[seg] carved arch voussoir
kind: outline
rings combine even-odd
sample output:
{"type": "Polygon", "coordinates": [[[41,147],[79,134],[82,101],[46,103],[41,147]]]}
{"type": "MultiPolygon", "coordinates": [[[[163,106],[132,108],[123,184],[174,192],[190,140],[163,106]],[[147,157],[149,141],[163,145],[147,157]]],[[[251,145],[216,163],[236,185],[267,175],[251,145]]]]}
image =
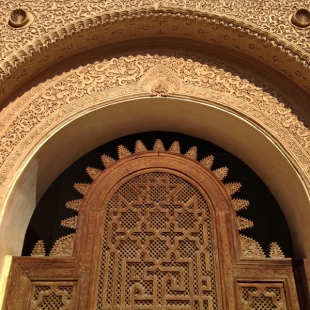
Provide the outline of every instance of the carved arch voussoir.
{"type": "MultiPolygon", "coordinates": [[[[25,162],[37,151],[37,146],[42,144],[59,129],[70,124],[72,120],[82,117],[87,113],[101,109],[106,105],[124,100],[149,97],[151,94],[139,82],[150,72],[155,73],[159,67],[160,79],[168,96],[175,98],[170,102],[176,102],[178,98],[196,100],[189,103],[195,110],[195,106],[211,104],[227,112],[232,112],[261,129],[292,158],[297,160],[296,165],[304,178],[310,173],[309,156],[309,131],[305,125],[307,120],[307,114],[303,114],[295,105],[290,96],[282,92],[278,84],[266,83],[263,78],[246,67],[236,65],[229,59],[221,60],[220,56],[207,56],[198,51],[175,49],[175,45],[165,46],[165,53],[161,53],[159,49],[138,51],[134,54],[123,51],[120,56],[112,57],[103,53],[98,61],[98,54],[90,58],[79,67],[54,77],[24,94],[4,110],[0,116],[3,135],[1,141],[0,160],[3,164],[0,171],[0,181],[2,198],[6,196],[14,180],[14,172],[23,169],[25,162]],[[169,81],[172,71],[175,79],[169,81]],[[80,83],[86,79],[88,83],[80,83]]],[[[106,157],[101,159],[106,167],[113,163],[113,159],[106,157]]],[[[155,94],[162,94],[161,87],[155,87],[155,94]]],[[[144,100],[153,100],[152,105],[160,101],[149,98],[144,100]]],[[[82,192],[85,188],[85,184],[78,187],[82,192]]],[[[191,155],[195,158],[195,151],[191,150],[191,155]]],[[[157,85],[151,84],[151,89],[157,85]]],[[[205,163],[210,164],[208,159],[205,163]]]]}
{"type": "Polygon", "coordinates": [[[166,66],[159,64],[161,65],[156,65],[149,69],[144,75],[139,82],[138,85],[147,92],[154,96],[163,96],[179,91],[181,87],[180,81],[175,74],[175,72],[166,66]]]}

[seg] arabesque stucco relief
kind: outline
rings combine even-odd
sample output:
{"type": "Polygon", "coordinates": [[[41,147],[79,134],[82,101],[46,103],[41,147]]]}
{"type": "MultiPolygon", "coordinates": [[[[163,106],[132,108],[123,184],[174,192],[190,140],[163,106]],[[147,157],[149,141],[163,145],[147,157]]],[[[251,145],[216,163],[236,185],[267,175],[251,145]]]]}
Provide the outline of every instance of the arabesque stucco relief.
{"type": "Polygon", "coordinates": [[[120,96],[129,97],[154,96],[154,87],[162,87],[160,95],[188,98],[189,96],[216,103],[234,111],[258,123],[275,137],[280,140],[282,145],[293,150],[297,160],[309,177],[310,173],[309,157],[310,153],[310,133],[307,127],[310,118],[305,112],[307,108],[306,102],[298,102],[298,107],[293,100],[293,94],[292,90],[281,91],[274,85],[265,80],[262,74],[254,75],[247,69],[230,60],[217,59],[186,51],[174,51],[172,47],[132,53],[126,52],[123,56],[115,57],[109,56],[97,61],[96,56],[90,61],[82,60],[82,64],[50,78],[44,83],[38,85],[17,99],[1,112],[1,165],[1,185],[4,186],[8,177],[21,158],[21,154],[31,147],[53,127],[79,112],[86,111],[93,106],[100,106],[120,96]]]}
{"type": "MultiPolygon", "coordinates": [[[[1,48],[0,77],[0,202],[1,231],[7,231],[11,221],[19,211],[14,209],[16,204],[7,201],[14,196],[14,187],[20,175],[42,145],[56,133],[77,119],[112,104],[138,98],[163,97],[186,100],[220,109],[250,125],[269,139],[301,181],[300,192],[305,193],[299,201],[305,201],[305,205],[295,206],[298,213],[294,219],[295,239],[299,253],[310,253],[309,247],[303,238],[307,238],[307,229],[304,225],[308,210],[304,197],[309,196],[310,184],[310,136],[309,123],[310,61],[309,28],[300,28],[292,25],[290,21],[292,14],[300,8],[309,8],[309,1],[240,1],[150,0],[78,1],[55,1],[31,0],[26,2],[12,1],[0,1],[0,44],[1,48]],[[31,16],[31,20],[20,28],[14,28],[9,22],[11,12],[20,7],[31,16]]],[[[16,255],[21,242],[17,245],[5,244],[3,252],[16,255]]],[[[34,197],[33,201],[28,202],[25,218],[30,216],[38,197],[34,197]]],[[[17,227],[10,238],[20,237],[25,227],[17,227]]],[[[5,257],[0,255],[0,274],[5,257]]],[[[23,204],[23,194],[18,193],[19,204],[23,204]]],[[[296,213],[289,201],[291,214],[296,213]]],[[[44,173],[40,172],[38,178],[44,178],[44,173]]]]}
{"type": "Polygon", "coordinates": [[[33,22],[26,26],[19,28],[13,28],[8,25],[8,21],[11,11],[20,5],[14,2],[2,3],[3,16],[1,28],[2,48],[3,53],[0,65],[0,77],[2,81],[0,89],[0,99],[6,98],[26,81],[55,63],[79,52],[110,43],[139,38],[156,37],[160,39],[170,37],[193,40],[224,47],[249,55],[273,68],[302,87],[305,91],[309,91],[309,44],[307,38],[309,30],[292,26],[290,22],[291,15],[300,7],[307,6],[306,0],[304,3],[286,2],[279,6],[276,2],[268,1],[249,2],[233,1],[147,1],[92,1],[76,5],[76,1],[70,1],[63,4],[60,0],[49,4],[42,2],[25,2],[23,9],[33,16],[33,22]]]}

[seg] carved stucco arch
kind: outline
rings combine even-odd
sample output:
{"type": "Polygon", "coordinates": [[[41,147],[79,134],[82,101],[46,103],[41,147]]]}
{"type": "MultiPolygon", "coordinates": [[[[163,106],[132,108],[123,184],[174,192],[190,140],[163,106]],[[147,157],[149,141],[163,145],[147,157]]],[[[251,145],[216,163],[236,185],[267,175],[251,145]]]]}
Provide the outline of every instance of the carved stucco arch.
{"type": "Polygon", "coordinates": [[[258,3],[251,13],[252,3],[247,4],[242,1],[227,5],[225,1],[213,3],[206,1],[179,1],[170,7],[165,1],[145,0],[138,4],[115,1],[111,3],[106,3],[98,15],[98,9],[99,3],[90,1],[89,5],[81,14],[82,2],[81,8],[67,12],[65,8],[56,5],[53,9],[49,8],[49,20],[44,19],[45,15],[40,17],[43,2],[24,4],[25,8],[29,7],[29,12],[35,14],[33,5],[40,13],[36,15],[35,22],[23,31],[17,31],[4,24],[1,35],[5,37],[0,68],[0,99],[5,100],[16,90],[40,72],[60,61],[77,53],[108,44],[139,38],[161,38],[188,39],[214,45],[215,49],[220,48],[229,49],[234,53],[240,53],[251,56],[253,62],[259,62],[275,70],[285,78],[293,81],[304,91],[309,93],[309,68],[310,62],[307,32],[292,26],[289,21],[291,15],[295,10],[297,6],[293,3],[282,4],[280,9],[275,3],[258,3]]]}
{"type": "MultiPolygon", "coordinates": [[[[0,116],[2,139],[0,180],[1,210],[1,238],[15,240],[9,244],[1,242],[1,253],[19,255],[23,239],[23,235],[35,204],[54,177],[81,155],[104,142],[131,133],[150,130],[178,131],[211,141],[227,149],[242,159],[262,177],[278,200],[289,222],[297,257],[308,257],[310,253],[307,222],[310,217],[309,194],[309,140],[310,134],[307,126],[309,119],[307,95],[301,89],[307,87],[308,60],[303,46],[290,45],[275,35],[266,36],[263,30],[240,23],[234,19],[204,12],[201,23],[211,23],[223,32],[222,41],[212,45],[200,38],[191,38],[201,41],[180,41],[167,47],[179,56],[160,57],[160,46],[166,48],[168,43],[151,33],[145,35],[159,46],[158,50],[147,51],[142,46],[125,48],[121,51],[116,47],[104,55],[96,50],[70,59],[37,77],[31,90],[27,85],[17,93],[17,99],[9,98],[0,116]],[[84,79],[86,73],[94,79],[104,76],[100,66],[104,65],[105,70],[114,69],[116,61],[121,81],[98,85],[98,89],[87,91],[85,87],[78,87],[66,94],[64,90],[84,79]],[[231,57],[232,46],[223,38],[228,32],[249,48],[241,52],[252,55],[243,61],[240,53],[231,57]],[[279,67],[268,61],[267,73],[258,69],[261,47],[266,48],[266,57],[285,56],[279,67]],[[143,57],[146,66],[136,80],[128,72],[128,65],[133,65],[137,70],[139,62],[143,57]],[[288,73],[288,80],[276,71],[297,69],[302,75],[288,73]],[[180,62],[187,73],[177,73],[175,59],[180,62]],[[78,135],[82,141],[65,148],[78,135]],[[179,46],[190,43],[196,47],[182,50],[179,46]],[[254,41],[258,48],[256,54],[250,46],[254,41]],[[150,98],[150,96],[166,96],[172,98],[166,99],[150,98]],[[290,78],[295,84],[287,86],[290,78]],[[62,158],[55,161],[61,151],[62,158]],[[56,92],[62,96],[53,98],[56,92]],[[256,143],[249,146],[256,138],[256,143]]],[[[39,72],[58,62],[60,58],[74,55],[85,42],[92,48],[106,43],[87,40],[93,35],[101,31],[100,21],[109,22],[101,17],[92,19],[99,22],[95,28],[90,20],[81,38],[78,34],[84,26],[71,27],[72,37],[66,36],[64,31],[60,41],[43,36],[47,42],[59,42],[54,44],[38,44],[38,50],[42,49],[41,54],[33,53],[36,49],[29,48],[32,58],[13,55],[9,60],[16,64],[16,70],[7,62],[4,67],[9,68],[4,75],[3,85],[8,92],[3,98],[39,72]],[[30,73],[24,74],[24,65],[17,65],[23,60],[30,73]],[[62,54],[55,53],[55,49],[62,50],[62,54]],[[15,78],[22,82],[12,82],[15,78]],[[72,42],[77,43],[68,49],[72,42]]],[[[176,21],[186,22],[199,14],[194,12],[152,8],[141,13],[141,18],[136,18],[137,22],[151,21],[162,18],[167,19],[171,27],[176,21]]],[[[124,12],[112,14],[111,27],[121,25],[126,29],[128,20],[124,12]]],[[[125,35],[119,37],[115,42],[125,40],[125,35]]],[[[127,16],[138,14],[131,10],[127,16]]],[[[181,37],[174,34],[175,42],[181,37]]],[[[153,32],[161,29],[151,28],[153,32]]]]}

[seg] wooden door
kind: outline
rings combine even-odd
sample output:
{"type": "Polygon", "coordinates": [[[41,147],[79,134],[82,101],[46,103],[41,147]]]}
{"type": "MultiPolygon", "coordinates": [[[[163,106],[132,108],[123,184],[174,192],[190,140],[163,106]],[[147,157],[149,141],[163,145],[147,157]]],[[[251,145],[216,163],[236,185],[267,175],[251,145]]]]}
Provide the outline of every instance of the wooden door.
{"type": "Polygon", "coordinates": [[[232,198],[233,193],[239,188],[239,183],[223,184],[221,175],[225,172],[210,170],[211,157],[197,162],[194,148],[184,155],[172,148],[167,152],[162,149],[148,150],[138,148],[136,154],[129,154],[124,148],[120,155],[121,159],[115,162],[107,156],[102,157],[106,169],[102,171],[93,170],[93,182],[89,185],[81,184],[77,186],[84,195],[83,200],[72,202],[78,210],[76,233],[61,238],[55,245],[49,257],[15,257],[13,261],[6,292],[5,309],[50,309],[159,310],[286,309],[299,309],[291,259],[265,258],[257,242],[239,234],[240,223],[235,211],[245,202],[232,198]]]}

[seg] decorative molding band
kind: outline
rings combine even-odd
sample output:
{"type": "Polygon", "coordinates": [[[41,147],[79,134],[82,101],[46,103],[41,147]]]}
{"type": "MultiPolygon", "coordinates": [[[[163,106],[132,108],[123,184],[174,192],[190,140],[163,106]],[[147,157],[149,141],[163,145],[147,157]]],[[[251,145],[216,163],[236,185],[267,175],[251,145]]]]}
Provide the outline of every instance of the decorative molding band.
{"type": "Polygon", "coordinates": [[[81,51],[99,46],[132,38],[145,36],[158,37],[173,36],[197,40],[223,46],[246,53],[274,68],[293,80],[307,91],[310,89],[307,74],[310,63],[310,56],[304,46],[299,46],[298,36],[293,39],[291,34],[279,34],[267,31],[268,27],[261,28],[255,25],[227,15],[214,14],[203,11],[196,11],[185,9],[168,7],[164,8],[144,7],[145,8],[108,13],[77,20],[59,28],[55,28],[39,37],[34,38],[21,47],[11,51],[4,59],[0,65],[0,79],[4,85],[0,89],[0,99],[6,97],[26,81],[52,64],[81,51]],[[184,22],[190,25],[199,25],[197,36],[193,37],[187,30],[182,34],[162,26],[169,21],[173,23],[174,27],[178,27],[177,23],[184,22]],[[127,29],[111,29],[117,25],[128,23],[134,26],[135,33],[129,34],[127,29]],[[98,29],[109,29],[113,31],[108,31],[103,38],[98,37],[98,29]],[[238,37],[245,47],[236,42],[232,42],[229,33],[238,37]],[[209,37],[205,26],[218,34],[215,38],[209,37]],[[290,72],[293,62],[298,63],[294,73],[290,72]],[[143,20],[145,29],[141,32],[138,24],[143,20]],[[219,36],[217,31],[222,31],[223,35],[219,36]],[[48,54],[51,49],[53,55],[48,54]],[[145,20],[149,23],[145,26],[145,20]]]}
{"type": "Polygon", "coordinates": [[[19,164],[24,161],[23,155],[32,150],[37,142],[50,134],[51,130],[63,123],[69,122],[71,118],[92,109],[102,107],[117,98],[133,99],[152,95],[154,87],[159,84],[165,85],[166,96],[177,98],[193,98],[214,103],[250,120],[275,138],[288,154],[292,154],[307,175],[310,173],[309,157],[310,133],[307,125],[309,121],[305,112],[307,104],[299,99],[297,103],[291,99],[296,98],[295,94],[286,89],[281,91],[257,72],[255,74],[248,68],[239,66],[227,58],[223,60],[205,56],[196,51],[194,55],[189,51],[178,51],[166,46],[163,54],[156,50],[144,50],[134,53],[122,53],[122,56],[108,57],[98,61],[96,57],[88,58],[87,63],[81,62],[80,67],[62,73],[33,88],[3,110],[0,116],[0,130],[1,134],[0,147],[0,185],[4,185],[19,164]]]}

